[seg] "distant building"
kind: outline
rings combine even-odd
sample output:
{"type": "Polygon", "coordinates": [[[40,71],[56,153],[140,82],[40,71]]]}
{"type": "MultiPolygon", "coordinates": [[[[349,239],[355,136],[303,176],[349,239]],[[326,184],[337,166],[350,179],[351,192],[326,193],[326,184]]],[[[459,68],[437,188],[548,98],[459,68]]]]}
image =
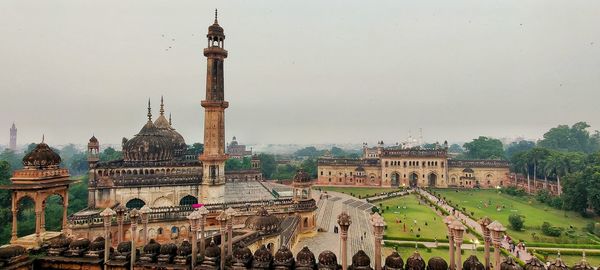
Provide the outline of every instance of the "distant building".
{"type": "Polygon", "coordinates": [[[9,149],[13,150],[11,151],[16,151],[17,149],[17,130],[14,121],[10,130],[10,138],[9,149]]]}
{"type": "Polygon", "coordinates": [[[456,160],[449,158],[446,143],[432,148],[413,147],[409,148],[401,147],[384,147],[380,141],[376,147],[370,148],[364,145],[362,158],[356,159],[324,157],[318,160],[318,185],[326,185],[392,187],[404,186],[409,187],[469,187],[492,188],[509,184],[509,162],[500,160],[456,160]]]}
{"type": "Polygon", "coordinates": [[[228,154],[230,158],[242,159],[246,157],[252,156],[252,149],[248,150],[246,150],[246,145],[244,145],[238,144],[235,135],[227,148],[227,154],[228,154]]]}

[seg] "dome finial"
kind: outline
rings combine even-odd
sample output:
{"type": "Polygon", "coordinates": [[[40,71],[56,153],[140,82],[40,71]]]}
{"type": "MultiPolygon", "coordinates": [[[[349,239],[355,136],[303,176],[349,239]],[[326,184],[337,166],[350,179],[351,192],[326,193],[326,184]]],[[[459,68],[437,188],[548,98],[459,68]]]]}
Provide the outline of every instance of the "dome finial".
{"type": "Polygon", "coordinates": [[[215,9],[215,23],[219,22],[218,21],[218,11],[219,10],[215,9]]]}
{"type": "Polygon", "coordinates": [[[149,97],[148,104],[148,112],[147,117],[148,115],[148,119],[151,123],[152,119],[151,121],[152,116],[151,111],[151,106],[150,99],[149,97]]]}
{"type": "Polygon", "coordinates": [[[161,96],[160,112],[160,115],[164,115],[164,100],[162,95],[161,96]]]}
{"type": "Polygon", "coordinates": [[[172,125],[172,122],[171,113],[169,113],[169,125],[172,125]]]}
{"type": "Polygon", "coordinates": [[[44,143],[45,139],[45,134],[43,134],[41,143],[44,143]]]}

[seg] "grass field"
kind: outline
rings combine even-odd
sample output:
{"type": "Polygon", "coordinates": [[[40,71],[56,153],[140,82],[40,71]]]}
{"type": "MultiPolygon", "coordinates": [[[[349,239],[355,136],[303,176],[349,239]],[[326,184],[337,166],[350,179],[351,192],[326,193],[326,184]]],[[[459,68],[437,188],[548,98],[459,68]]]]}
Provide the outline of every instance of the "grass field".
{"type": "Polygon", "coordinates": [[[326,191],[333,191],[348,194],[358,198],[359,196],[363,198],[368,195],[370,196],[374,195],[378,193],[396,191],[400,190],[397,188],[385,188],[363,187],[336,187],[325,186],[321,187],[314,187],[314,189],[320,189],[326,191]]]}
{"type": "Polygon", "coordinates": [[[580,217],[578,213],[568,211],[564,212],[540,203],[529,197],[525,197],[521,198],[503,194],[496,190],[464,190],[458,191],[451,189],[437,189],[433,191],[438,193],[453,205],[458,205],[458,209],[466,208],[467,213],[473,213],[476,219],[486,216],[499,221],[508,228],[507,232],[513,239],[521,239],[530,242],[561,243],[588,243],[593,242],[585,230],[585,226],[594,219],[580,217]],[[571,225],[574,231],[571,237],[564,233],[559,237],[551,237],[543,235],[540,228],[543,222],[548,222],[552,225],[569,229],[571,225]],[[521,214],[525,218],[524,230],[520,231],[516,231],[509,227],[508,216],[513,213],[521,214]]]}
{"type": "MultiPolygon", "coordinates": [[[[582,258],[582,256],[570,255],[561,255],[561,260],[567,264],[567,266],[571,267],[578,263],[582,258]]],[[[586,261],[592,265],[594,267],[599,267],[600,265],[600,256],[586,256],[586,261]]],[[[556,255],[549,255],[548,257],[548,261],[552,262],[556,259],[556,255]]]]}
{"type": "MultiPolygon", "coordinates": [[[[419,238],[445,240],[446,236],[447,228],[442,219],[430,207],[420,203],[415,195],[409,195],[385,200],[381,202],[384,210],[383,216],[387,225],[385,235],[389,237],[409,237],[413,238],[419,236],[419,238]],[[401,223],[397,223],[396,220],[401,221],[401,223]]],[[[465,235],[465,242],[475,238],[475,236],[469,235],[465,235]]]]}

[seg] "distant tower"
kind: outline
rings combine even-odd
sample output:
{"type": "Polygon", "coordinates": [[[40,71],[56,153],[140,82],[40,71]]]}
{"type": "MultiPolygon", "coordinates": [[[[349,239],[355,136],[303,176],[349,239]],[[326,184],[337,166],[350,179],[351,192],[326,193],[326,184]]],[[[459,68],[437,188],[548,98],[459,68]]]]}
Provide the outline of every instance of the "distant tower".
{"type": "Polygon", "coordinates": [[[224,112],[229,104],[224,99],[224,59],[227,58],[228,53],[224,48],[224,41],[225,37],[223,28],[218,24],[217,17],[217,12],[215,9],[215,19],[213,25],[209,26],[207,35],[208,41],[208,47],[204,49],[204,54],[207,59],[206,92],[205,100],[201,101],[201,105],[205,110],[204,135],[204,152],[199,156],[199,160],[203,162],[203,173],[201,199],[201,203],[215,203],[224,201],[225,168],[225,162],[227,159],[225,152],[225,125],[224,112]]]}
{"type": "Polygon", "coordinates": [[[16,151],[17,149],[17,145],[16,147],[17,141],[17,130],[14,121],[10,130],[10,140],[9,147],[12,151],[16,151]]]}
{"type": "Polygon", "coordinates": [[[255,153],[251,158],[251,165],[252,169],[260,170],[261,168],[260,163],[260,159],[255,153]]]}
{"type": "Polygon", "coordinates": [[[87,159],[89,167],[89,174],[88,197],[88,207],[95,207],[95,191],[96,181],[95,177],[96,175],[94,170],[96,166],[99,161],[99,142],[95,136],[92,136],[89,140],[87,147],[87,159]]]}

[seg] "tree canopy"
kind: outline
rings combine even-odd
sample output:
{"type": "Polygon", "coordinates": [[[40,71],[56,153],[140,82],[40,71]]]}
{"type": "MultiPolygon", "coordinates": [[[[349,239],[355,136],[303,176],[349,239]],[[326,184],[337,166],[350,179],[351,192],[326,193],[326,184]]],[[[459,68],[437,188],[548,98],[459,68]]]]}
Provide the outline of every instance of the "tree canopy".
{"type": "Polygon", "coordinates": [[[463,155],[464,158],[469,159],[504,159],[504,154],[503,145],[500,140],[483,136],[480,137],[469,142],[463,145],[466,151],[463,155]]]}
{"type": "Polygon", "coordinates": [[[567,125],[560,125],[551,129],[543,135],[543,139],[538,142],[538,146],[559,151],[576,151],[590,153],[600,150],[600,135],[598,131],[596,131],[591,135],[587,129],[590,127],[586,122],[577,122],[570,127],[567,125]]]}

